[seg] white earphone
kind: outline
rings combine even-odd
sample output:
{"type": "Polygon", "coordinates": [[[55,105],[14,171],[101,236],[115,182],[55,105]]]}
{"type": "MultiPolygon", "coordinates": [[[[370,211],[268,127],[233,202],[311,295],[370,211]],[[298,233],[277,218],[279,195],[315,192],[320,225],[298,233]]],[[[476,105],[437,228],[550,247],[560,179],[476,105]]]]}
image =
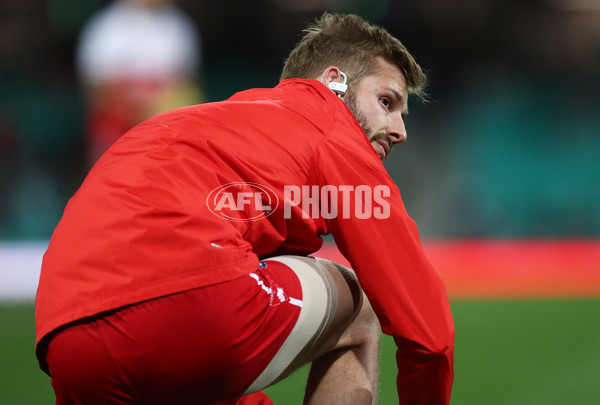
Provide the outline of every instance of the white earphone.
{"type": "Polygon", "coordinates": [[[346,83],[347,81],[347,77],[345,73],[341,71],[340,70],[340,75],[341,75],[343,79],[343,83],[335,82],[333,81],[328,84],[329,89],[333,91],[340,98],[346,93],[348,86],[346,83]]]}

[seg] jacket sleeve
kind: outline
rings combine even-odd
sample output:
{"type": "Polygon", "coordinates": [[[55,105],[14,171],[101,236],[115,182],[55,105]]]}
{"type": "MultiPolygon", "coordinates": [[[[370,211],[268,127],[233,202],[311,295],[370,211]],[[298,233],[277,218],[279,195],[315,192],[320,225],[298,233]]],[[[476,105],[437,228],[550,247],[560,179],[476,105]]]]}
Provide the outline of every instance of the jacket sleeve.
{"type": "Polygon", "coordinates": [[[446,291],[440,278],[424,254],[415,223],[407,214],[398,189],[391,179],[377,155],[366,140],[350,136],[343,137],[332,135],[320,144],[315,155],[314,170],[320,186],[335,185],[339,190],[342,185],[350,197],[339,194],[337,200],[337,216],[327,219],[329,228],[341,252],[351,264],[380,321],[383,332],[393,337],[397,346],[396,356],[398,369],[397,385],[400,404],[449,404],[453,378],[453,355],[454,327],[446,291]],[[359,185],[362,189],[361,193],[350,193],[350,188],[356,190],[359,185]],[[376,191],[369,196],[368,188],[376,191]]]}

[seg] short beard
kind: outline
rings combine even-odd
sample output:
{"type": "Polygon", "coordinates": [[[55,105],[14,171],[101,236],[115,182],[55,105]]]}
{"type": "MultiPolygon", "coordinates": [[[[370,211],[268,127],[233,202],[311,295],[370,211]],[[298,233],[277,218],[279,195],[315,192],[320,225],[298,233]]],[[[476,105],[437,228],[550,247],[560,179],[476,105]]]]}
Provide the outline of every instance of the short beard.
{"type": "Polygon", "coordinates": [[[368,125],[366,117],[358,107],[357,102],[356,94],[352,91],[348,91],[344,97],[344,101],[347,107],[353,115],[369,139],[372,131],[368,125]]]}
{"type": "Polygon", "coordinates": [[[344,101],[347,107],[353,115],[363,130],[369,142],[374,141],[381,140],[389,144],[389,152],[386,157],[390,155],[392,150],[392,146],[387,135],[384,131],[374,132],[368,124],[367,119],[365,115],[359,108],[357,104],[357,99],[355,93],[349,90],[344,98],[344,101]]]}

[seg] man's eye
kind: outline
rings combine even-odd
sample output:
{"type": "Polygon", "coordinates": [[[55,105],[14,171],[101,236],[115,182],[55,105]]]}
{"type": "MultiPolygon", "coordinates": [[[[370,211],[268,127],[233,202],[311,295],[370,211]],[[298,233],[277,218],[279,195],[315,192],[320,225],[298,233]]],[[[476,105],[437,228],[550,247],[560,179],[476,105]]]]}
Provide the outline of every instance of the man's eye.
{"type": "Polygon", "coordinates": [[[391,104],[389,99],[385,98],[381,98],[380,101],[385,108],[388,109],[389,109],[390,105],[391,104]]]}

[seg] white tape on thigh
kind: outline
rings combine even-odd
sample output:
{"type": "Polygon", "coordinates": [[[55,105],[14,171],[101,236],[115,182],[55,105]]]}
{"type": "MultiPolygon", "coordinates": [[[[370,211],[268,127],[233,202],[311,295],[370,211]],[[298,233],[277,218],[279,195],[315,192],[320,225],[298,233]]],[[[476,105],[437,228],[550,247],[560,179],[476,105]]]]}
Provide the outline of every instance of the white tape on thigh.
{"type": "Polygon", "coordinates": [[[302,288],[302,308],[298,319],[290,334],[268,366],[244,393],[249,394],[263,389],[273,384],[288,375],[302,364],[307,351],[311,350],[312,346],[330,326],[334,318],[337,306],[337,292],[332,278],[328,271],[316,263],[314,259],[300,256],[280,256],[267,259],[280,262],[291,268],[298,277],[302,288]]]}

